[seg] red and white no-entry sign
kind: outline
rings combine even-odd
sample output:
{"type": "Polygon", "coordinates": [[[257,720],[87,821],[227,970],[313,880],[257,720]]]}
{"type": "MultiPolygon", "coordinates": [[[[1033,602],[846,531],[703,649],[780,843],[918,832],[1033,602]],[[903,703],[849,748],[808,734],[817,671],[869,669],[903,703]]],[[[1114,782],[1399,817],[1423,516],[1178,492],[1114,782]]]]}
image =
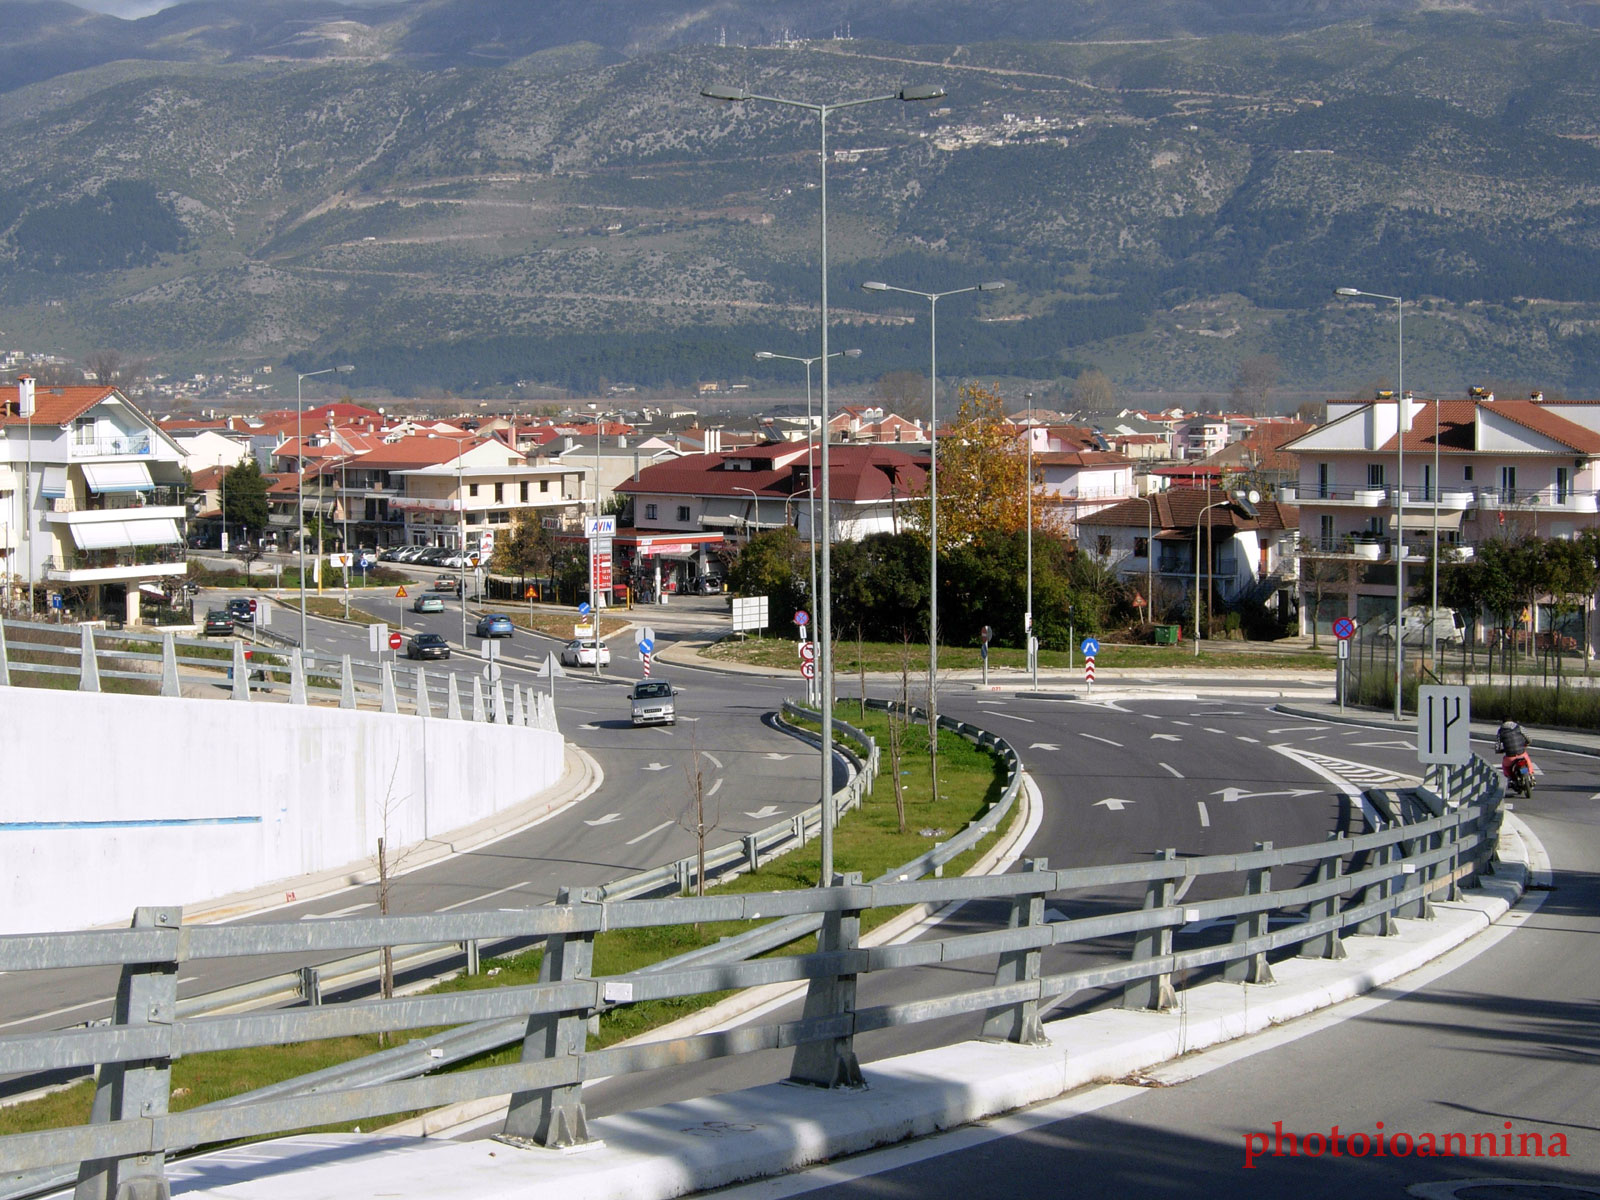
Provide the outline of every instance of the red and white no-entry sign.
{"type": "Polygon", "coordinates": [[[402,635],[398,632],[391,632],[388,639],[389,648],[393,650],[398,650],[402,644],[402,635]]]}

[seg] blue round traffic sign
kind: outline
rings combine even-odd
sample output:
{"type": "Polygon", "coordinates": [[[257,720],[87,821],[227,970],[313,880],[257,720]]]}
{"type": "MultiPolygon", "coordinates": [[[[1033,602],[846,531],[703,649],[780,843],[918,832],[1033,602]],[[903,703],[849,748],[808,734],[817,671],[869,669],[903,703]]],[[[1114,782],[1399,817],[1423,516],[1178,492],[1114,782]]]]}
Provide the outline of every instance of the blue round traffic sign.
{"type": "Polygon", "coordinates": [[[1081,644],[1081,653],[1088,657],[1092,657],[1098,654],[1099,646],[1097,639],[1090,637],[1086,637],[1081,644]]]}
{"type": "Polygon", "coordinates": [[[648,655],[653,652],[654,642],[647,638],[638,641],[638,648],[641,654],[648,655]]]}
{"type": "Polygon", "coordinates": [[[592,611],[592,606],[587,602],[583,602],[578,605],[577,610],[580,615],[588,616],[592,611]]]}

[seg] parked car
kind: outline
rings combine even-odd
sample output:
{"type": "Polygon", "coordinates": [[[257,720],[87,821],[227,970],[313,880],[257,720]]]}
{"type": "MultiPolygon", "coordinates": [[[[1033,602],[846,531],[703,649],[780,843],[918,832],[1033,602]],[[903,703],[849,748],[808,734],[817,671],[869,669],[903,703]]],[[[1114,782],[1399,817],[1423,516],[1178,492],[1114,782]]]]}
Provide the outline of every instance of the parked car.
{"type": "Polygon", "coordinates": [[[233,617],[226,609],[212,609],[206,613],[203,625],[203,634],[207,636],[218,635],[227,636],[233,634],[235,626],[233,617]]]}
{"type": "Polygon", "coordinates": [[[665,680],[647,680],[635,684],[631,693],[631,717],[633,725],[661,723],[675,725],[675,698],[679,691],[665,680]]]}
{"type": "Polygon", "coordinates": [[[512,636],[514,628],[510,618],[503,614],[485,614],[478,619],[475,628],[475,635],[481,638],[508,638],[512,636]]]}
{"type": "Polygon", "coordinates": [[[450,659],[451,649],[445,638],[438,633],[423,632],[414,635],[408,640],[407,657],[413,659],[450,659]]]}
{"type": "Polygon", "coordinates": [[[439,596],[424,593],[416,597],[412,605],[412,611],[416,613],[441,613],[445,611],[444,600],[439,596]]]}
{"type": "MultiPolygon", "coordinates": [[[[559,654],[561,665],[595,667],[596,641],[592,639],[580,639],[570,642],[559,654]]],[[[609,648],[605,643],[599,642],[598,647],[600,667],[609,666],[611,659],[609,648]]]]}
{"type": "Polygon", "coordinates": [[[250,599],[243,597],[232,597],[226,601],[225,610],[236,623],[250,624],[254,621],[250,599]]]}
{"type": "MultiPolygon", "coordinates": [[[[1402,641],[1405,646],[1423,646],[1429,643],[1429,608],[1425,605],[1407,607],[1402,613],[1402,641]]],[[[1456,610],[1440,607],[1433,614],[1433,637],[1442,643],[1461,643],[1464,639],[1465,624],[1456,610]]],[[[1394,636],[1394,620],[1392,615],[1387,621],[1371,630],[1371,636],[1381,641],[1392,641],[1394,636]]]]}
{"type": "Polygon", "coordinates": [[[379,551],[376,557],[378,561],[385,562],[396,561],[405,548],[401,547],[388,547],[379,551]]]}

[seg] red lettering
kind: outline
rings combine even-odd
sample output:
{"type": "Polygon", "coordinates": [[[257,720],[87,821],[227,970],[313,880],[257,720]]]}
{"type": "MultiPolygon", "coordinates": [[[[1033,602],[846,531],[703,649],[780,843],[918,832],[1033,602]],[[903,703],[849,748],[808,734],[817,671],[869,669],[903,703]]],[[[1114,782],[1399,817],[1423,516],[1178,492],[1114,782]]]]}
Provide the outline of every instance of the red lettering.
{"type": "Polygon", "coordinates": [[[1282,1121],[1274,1121],[1273,1156],[1278,1157],[1283,1156],[1282,1142],[1286,1139],[1289,1147],[1287,1154],[1294,1157],[1298,1152],[1298,1145],[1295,1135],[1283,1133],[1282,1121]]]}
{"type": "Polygon", "coordinates": [[[1268,1147],[1268,1139],[1265,1133],[1256,1132],[1243,1135],[1245,1144],[1245,1169],[1254,1169],[1254,1158],[1258,1153],[1265,1154],[1268,1147]],[[1259,1150],[1252,1147],[1252,1139],[1260,1138],[1259,1150]]]}

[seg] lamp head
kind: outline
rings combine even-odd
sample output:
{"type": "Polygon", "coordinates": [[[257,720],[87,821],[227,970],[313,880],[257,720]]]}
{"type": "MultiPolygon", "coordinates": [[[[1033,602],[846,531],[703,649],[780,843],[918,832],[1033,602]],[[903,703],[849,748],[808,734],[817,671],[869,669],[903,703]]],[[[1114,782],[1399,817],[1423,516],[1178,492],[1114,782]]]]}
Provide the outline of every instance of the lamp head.
{"type": "Polygon", "coordinates": [[[859,358],[863,352],[858,348],[851,348],[842,352],[845,357],[854,358],[859,358]]]}
{"type": "Polygon", "coordinates": [[[754,353],[754,358],[757,360],[768,360],[774,358],[775,356],[773,352],[765,351],[759,351],[754,353]]]}
{"type": "Polygon", "coordinates": [[[1001,281],[991,281],[978,284],[976,289],[981,292],[1000,291],[1005,290],[1006,286],[1005,282],[1001,281]]]}
{"type": "Polygon", "coordinates": [[[886,292],[890,290],[889,285],[878,281],[866,281],[861,286],[864,291],[882,292],[886,292]]]}
{"type": "Polygon", "coordinates": [[[749,99],[749,93],[743,89],[717,86],[712,85],[702,89],[700,93],[703,97],[726,102],[740,102],[749,99]]]}
{"type": "Polygon", "coordinates": [[[1342,297],[1358,297],[1362,295],[1360,290],[1348,287],[1336,287],[1334,290],[1335,294],[1342,297]]]}
{"type": "Polygon", "coordinates": [[[939,85],[921,85],[902,88],[898,94],[900,100],[909,102],[916,101],[930,101],[944,98],[948,93],[939,85]]]}
{"type": "Polygon", "coordinates": [[[353,364],[342,364],[335,367],[334,370],[336,373],[345,374],[353,373],[356,369],[353,364]]]}

